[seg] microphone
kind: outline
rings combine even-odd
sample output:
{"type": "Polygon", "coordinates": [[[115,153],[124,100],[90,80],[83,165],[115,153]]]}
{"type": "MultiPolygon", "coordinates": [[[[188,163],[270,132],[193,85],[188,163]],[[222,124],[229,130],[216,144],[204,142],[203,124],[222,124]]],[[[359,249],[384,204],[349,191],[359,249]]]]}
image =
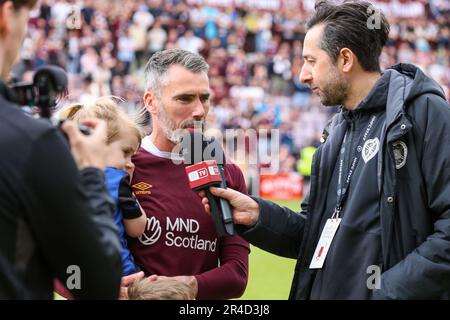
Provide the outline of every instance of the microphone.
{"type": "Polygon", "coordinates": [[[191,189],[196,190],[204,190],[209,201],[211,213],[218,237],[222,237],[226,235],[234,235],[235,233],[230,204],[227,200],[219,197],[218,199],[209,192],[209,186],[212,186],[227,189],[224,172],[224,163],[225,161],[223,149],[217,141],[213,140],[209,141],[200,133],[196,132],[192,132],[184,136],[181,142],[182,153],[186,164],[192,164],[185,168],[191,189]]]}

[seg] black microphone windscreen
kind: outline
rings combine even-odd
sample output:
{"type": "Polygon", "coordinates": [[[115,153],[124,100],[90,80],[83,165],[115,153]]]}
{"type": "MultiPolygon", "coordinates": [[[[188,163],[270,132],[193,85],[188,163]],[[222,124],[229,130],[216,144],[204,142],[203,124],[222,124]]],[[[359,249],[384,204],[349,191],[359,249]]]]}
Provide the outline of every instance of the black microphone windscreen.
{"type": "Polygon", "coordinates": [[[224,165],[225,163],[225,156],[224,151],[221,145],[217,140],[213,139],[209,141],[208,141],[203,150],[203,156],[204,160],[214,160],[216,161],[218,165],[224,165]]]}
{"type": "Polygon", "coordinates": [[[203,151],[205,147],[206,143],[202,134],[194,131],[195,132],[190,132],[184,135],[180,143],[182,155],[184,159],[185,164],[191,165],[199,162],[203,161],[203,151]]]}
{"type": "Polygon", "coordinates": [[[206,160],[215,160],[218,165],[225,165],[225,156],[224,151],[220,143],[216,139],[208,140],[202,133],[193,131],[195,132],[190,132],[184,135],[180,143],[181,147],[181,151],[184,159],[185,164],[194,164],[206,160]]]}

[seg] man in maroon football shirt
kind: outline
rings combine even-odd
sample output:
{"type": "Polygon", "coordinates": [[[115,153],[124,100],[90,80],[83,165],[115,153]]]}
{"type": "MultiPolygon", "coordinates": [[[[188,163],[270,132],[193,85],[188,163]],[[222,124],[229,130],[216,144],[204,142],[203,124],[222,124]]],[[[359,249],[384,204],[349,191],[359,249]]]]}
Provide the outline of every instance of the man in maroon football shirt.
{"type": "MultiPolygon", "coordinates": [[[[238,236],[217,237],[212,218],[206,213],[198,194],[190,189],[182,159],[171,151],[180,142],[181,134],[179,129],[193,129],[195,122],[203,122],[209,110],[210,88],[207,74],[209,66],[201,56],[181,49],[172,49],[154,53],[146,67],[146,82],[147,90],[144,96],[144,102],[152,118],[152,133],[143,140],[139,152],[133,159],[135,166],[132,185],[135,194],[147,215],[148,219],[145,233],[138,239],[130,239],[129,246],[137,264],[147,275],[153,275],[150,279],[165,277],[173,277],[190,285],[195,290],[197,299],[229,299],[241,296],[246,288],[248,276],[248,261],[249,247],[247,242],[238,236]]],[[[225,165],[226,182],[229,187],[246,193],[245,181],[240,170],[236,165],[229,163],[225,165]]]]}

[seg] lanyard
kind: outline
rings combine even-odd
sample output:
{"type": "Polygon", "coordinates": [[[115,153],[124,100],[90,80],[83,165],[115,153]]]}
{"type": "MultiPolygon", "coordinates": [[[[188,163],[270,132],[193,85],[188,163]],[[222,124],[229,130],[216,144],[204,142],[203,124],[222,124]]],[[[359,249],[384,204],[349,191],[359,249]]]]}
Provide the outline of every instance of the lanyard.
{"type": "MultiPolygon", "coordinates": [[[[337,202],[336,207],[331,219],[336,219],[340,217],[340,214],[343,208],[343,205],[348,195],[349,186],[354,173],[358,163],[362,156],[363,146],[374,126],[377,116],[373,115],[370,120],[368,125],[364,132],[363,136],[359,139],[357,147],[355,148],[354,155],[351,161],[351,165],[343,186],[342,178],[343,176],[343,170],[345,152],[342,146],[341,148],[339,163],[338,177],[337,190],[337,202]]],[[[345,144],[347,137],[348,129],[344,137],[343,144],[345,144]]]]}

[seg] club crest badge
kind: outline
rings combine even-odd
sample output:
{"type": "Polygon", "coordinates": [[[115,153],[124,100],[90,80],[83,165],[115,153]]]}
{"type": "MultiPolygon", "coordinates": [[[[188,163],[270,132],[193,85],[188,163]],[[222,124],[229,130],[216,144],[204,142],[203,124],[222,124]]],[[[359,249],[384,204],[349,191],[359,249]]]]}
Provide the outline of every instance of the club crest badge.
{"type": "Polygon", "coordinates": [[[393,143],[393,152],[395,160],[396,170],[401,169],[406,163],[407,158],[408,154],[408,149],[406,145],[403,141],[399,140],[393,143]]]}
{"type": "Polygon", "coordinates": [[[375,139],[370,139],[365,142],[363,147],[362,150],[362,158],[364,161],[366,163],[372,159],[378,152],[379,151],[380,143],[378,138],[373,138],[375,139]]]}

